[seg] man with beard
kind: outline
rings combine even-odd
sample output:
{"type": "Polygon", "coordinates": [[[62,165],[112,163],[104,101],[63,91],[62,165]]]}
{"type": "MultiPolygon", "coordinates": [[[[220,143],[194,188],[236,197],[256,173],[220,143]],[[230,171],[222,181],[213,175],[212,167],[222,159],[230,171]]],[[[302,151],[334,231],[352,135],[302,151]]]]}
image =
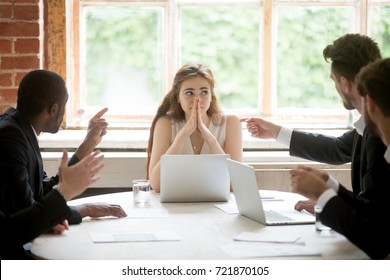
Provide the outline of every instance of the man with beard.
{"type": "MultiPolygon", "coordinates": [[[[367,204],[361,203],[353,204],[336,193],[332,188],[327,186],[326,182],[329,175],[323,172],[300,165],[297,169],[291,171],[291,183],[294,191],[317,201],[318,205],[323,208],[320,217],[321,222],[342,234],[364,251],[373,259],[382,259],[387,257],[390,253],[390,184],[383,188],[379,188],[377,197],[367,204]]],[[[372,134],[377,134],[386,146],[383,157],[390,164],[390,57],[370,64],[363,68],[357,77],[357,85],[362,101],[363,114],[367,128],[372,134]]],[[[382,178],[390,178],[390,165],[387,165],[387,170],[383,170],[382,178]]]]}
{"type": "MultiPolygon", "coordinates": [[[[364,119],[360,118],[355,124],[355,128],[338,137],[334,137],[325,135],[293,130],[277,125],[259,118],[242,119],[247,122],[247,128],[253,137],[262,138],[273,138],[288,147],[291,155],[315,161],[336,165],[351,162],[351,182],[353,193],[348,192],[345,188],[338,188],[338,184],[333,182],[338,194],[354,203],[361,201],[368,202],[378,196],[382,187],[386,187],[390,182],[382,176],[388,165],[382,156],[386,148],[378,137],[371,135],[365,128],[364,119]]],[[[345,34],[323,49],[323,55],[326,61],[331,60],[330,78],[334,81],[336,89],[346,109],[351,110],[355,109],[362,114],[362,102],[356,86],[355,79],[361,68],[369,63],[381,58],[380,50],[375,42],[369,37],[358,34],[345,34]]],[[[300,201],[294,206],[298,210],[306,210],[313,213],[315,201],[300,201]]]]}

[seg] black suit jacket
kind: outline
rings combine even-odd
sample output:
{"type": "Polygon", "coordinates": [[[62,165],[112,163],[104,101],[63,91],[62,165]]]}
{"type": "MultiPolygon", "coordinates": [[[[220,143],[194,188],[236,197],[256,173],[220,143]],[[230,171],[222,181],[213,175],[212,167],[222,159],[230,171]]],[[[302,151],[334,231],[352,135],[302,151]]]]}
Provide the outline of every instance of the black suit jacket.
{"type": "Polygon", "coordinates": [[[351,180],[353,193],[349,192],[345,188],[340,188],[338,194],[351,203],[366,203],[377,198],[380,194],[382,189],[390,185],[390,179],[386,176],[387,172],[388,164],[384,158],[386,147],[379,137],[374,136],[365,130],[361,137],[355,129],[345,132],[341,137],[335,137],[297,131],[293,131],[290,146],[290,155],[300,157],[307,159],[336,165],[351,162],[351,180]]]}
{"type": "MultiPolygon", "coordinates": [[[[42,200],[45,194],[52,190],[53,186],[58,183],[58,176],[48,177],[43,169],[43,165],[36,135],[28,119],[20,112],[12,108],[0,117],[0,176],[2,180],[0,187],[0,210],[7,216],[30,206],[36,202],[42,200]]],[[[69,223],[81,223],[81,215],[75,207],[72,207],[72,215],[67,217],[69,223]]],[[[78,161],[74,155],[69,162],[73,163],[78,161]]]]}
{"type": "MultiPolygon", "coordinates": [[[[390,253],[390,184],[386,188],[381,188],[379,194],[375,200],[367,204],[352,205],[340,196],[336,196],[330,199],[323,209],[320,215],[321,221],[325,224],[343,235],[360,248],[371,258],[376,259],[385,259],[390,253]]],[[[390,178],[390,168],[387,173],[390,178]]],[[[344,187],[339,186],[346,191],[344,187]]]]}
{"type": "Polygon", "coordinates": [[[23,249],[23,244],[32,240],[63,220],[71,214],[70,210],[62,196],[57,191],[53,190],[46,195],[43,200],[29,207],[15,213],[9,216],[5,216],[3,212],[0,211],[0,255],[1,259],[29,259],[32,257],[23,249]]]}

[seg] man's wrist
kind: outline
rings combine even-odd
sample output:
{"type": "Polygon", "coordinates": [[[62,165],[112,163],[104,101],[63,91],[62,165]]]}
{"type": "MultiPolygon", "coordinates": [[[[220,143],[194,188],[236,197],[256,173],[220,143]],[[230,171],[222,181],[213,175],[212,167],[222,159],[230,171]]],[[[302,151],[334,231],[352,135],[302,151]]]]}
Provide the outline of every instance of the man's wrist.
{"type": "Polygon", "coordinates": [[[75,152],[76,157],[80,160],[81,160],[88,155],[92,153],[96,145],[94,145],[93,141],[90,140],[86,138],[83,142],[78,148],[75,152]]]}
{"type": "Polygon", "coordinates": [[[321,207],[322,208],[324,208],[328,201],[335,196],[337,196],[337,193],[332,189],[329,188],[321,194],[318,198],[317,201],[317,205],[321,207]]]}
{"type": "Polygon", "coordinates": [[[275,139],[280,144],[286,147],[290,147],[290,144],[292,136],[293,130],[289,128],[284,127],[280,127],[279,131],[275,139]]]}
{"type": "Polygon", "coordinates": [[[326,183],[328,188],[331,189],[332,189],[337,193],[339,189],[339,183],[335,178],[330,175],[329,175],[327,180],[326,183]]]}
{"type": "Polygon", "coordinates": [[[67,201],[68,200],[67,196],[64,192],[60,185],[56,185],[52,188],[55,190],[67,201]]]}

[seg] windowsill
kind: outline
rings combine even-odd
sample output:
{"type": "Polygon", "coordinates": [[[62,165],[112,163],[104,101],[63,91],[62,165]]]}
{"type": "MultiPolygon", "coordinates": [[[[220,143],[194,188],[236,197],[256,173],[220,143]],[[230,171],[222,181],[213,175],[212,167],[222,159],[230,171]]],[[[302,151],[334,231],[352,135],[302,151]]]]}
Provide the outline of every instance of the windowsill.
{"type": "MultiPolygon", "coordinates": [[[[149,137],[149,130],[108,130],[102,141],[98,146],[98,148],[108,151],[145,151],[149,137]]],[[[82,130],[61,130],[55,134],[44,133],[39,136],[39,143],[42,151],[60,151],[64,148],[72,150],[78,147],[86,135],[86,129],[82,130]]],[[[244,150],[250,151],[283,150],[287,150],[287,148],[279,144],[273,140],[267,140],[252,138],[245,129],[243,132],[243,144],[244,150]]],[[[339,136],[347,130],[339,129],[323,129],[321,130],[309,130],[312,132],[335,136],[339,136]]]]}
{"type": "MultiPolygon", "coordinates": [[[[331,174],[346,186],[350,186],[350,165],[346,164],[338,166],[332,166],[327,164],[310,161],[296,157],[290,156],[289,151],[285,148],[279,145],[273,140],[263,140],[251,138],[250,134],[243,130],[244,144],[243,162],[254,167],[257,175],[260,181],[259,187],[266,189],[272,189],[288,191],[290,184],[290,177],[289,170],[296,167],[299,164],[303,164],[324,170],[331,174]]],[[[145,149],[148,140],[149,134],[148,130],[109,130],[99,147],[104,152],[105,162],[105,167],[100,174],[101,180],[93,185],[92,189],[99,189],[107,191],[119,191],[127,188],[132,180],[146,177],[146,159],[147,155],[145,149]]],[[[47,174],[57,174],[58,168],[62,154],[61,149],[66,148],[70,151],[70,156],[73,150],[79,145],[85,136],[86,130],[64,130],[54,135],[46,134],[39,137],[42,150],[42,156],[47,174]]],[[[326,131],[317,131],[330,135],[339,135],[344,131],[328,130],[326,131]]]]}

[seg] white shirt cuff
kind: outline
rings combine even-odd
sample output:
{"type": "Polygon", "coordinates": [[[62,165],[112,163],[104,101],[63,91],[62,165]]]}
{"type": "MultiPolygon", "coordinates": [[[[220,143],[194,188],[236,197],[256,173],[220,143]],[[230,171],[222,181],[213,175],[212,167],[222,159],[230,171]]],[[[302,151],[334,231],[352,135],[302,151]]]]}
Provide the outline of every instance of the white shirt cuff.
{"type": "Polygon", "coordinates": [[[283,127],[281,127],[281,129],[276,139],[277,142],[282,145],[289,148],[290,146],[291,139],[293,130],[289,128],[283,127]]]}
{"type": "Polygon", "coordinates": [[[384,156],[386,161],[389,163],[390,163],[390,144],[387,148],[384,156]]]}
{"type": "Polygon", "coordinates": [[[337,193],[338,193],[339,187],[339,183],[335,178],[330,175],[329,176],[329,177],[326,183],[328,187],[328,188],[332,189],[337,193]]]}
{"type": "Polygon", "coordinates": [[[330,199],[337,195],[337,193],[332,189],[328,189],[320,195],[317,201],[317,205],[321,208],[325,208],[324,207],[330,199]]]}

